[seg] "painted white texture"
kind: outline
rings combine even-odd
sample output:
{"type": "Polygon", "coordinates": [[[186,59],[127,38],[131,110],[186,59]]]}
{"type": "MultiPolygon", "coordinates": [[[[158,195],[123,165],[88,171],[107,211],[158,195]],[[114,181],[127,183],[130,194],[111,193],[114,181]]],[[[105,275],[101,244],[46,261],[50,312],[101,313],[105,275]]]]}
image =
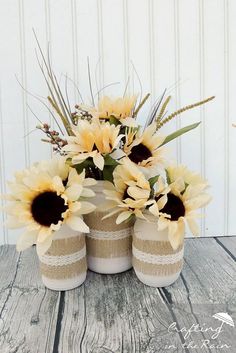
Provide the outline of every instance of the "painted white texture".
{"type": "MultiPolygon", "coordinates": [[[[43,49],[46,53],[49,43],[53,68],[61,82],[68,76],[69,83],[69,93],[72,106],[79,102],[79,95],[75,85],[79,87],[85,101],[91,101],[87,72],[87,56],[90,64],[94,95],[100,88],[112,83],[116,83],[104,91],[113,95],[122,95],[129,79],[129,90],[136,93],[139,89],[138,78],[134,71],[134,66],[141,80],[143,93],[151,92],[153,96],[142,111],[140,122],[144,122],[150,108],[166,87],[172,96],[169,111],[213,95],[217,98],[206,106],[187,112],[164,128],[163,133],[169,133],[180,127],[202,120],[201,127],[169,145],[171,156],[180,163],[187,164],[191,169],[201,172],[210,182],[213,201],[202,213],[206,215],[201,221],[201,236],[236,235],[236,128],[231,127],[236,120],[235,96],[236,88],[236,2],[232,0],[69,0],[46,0],[42,1],[28,0],[0,0],[0,193],[6,193],[6,181],[10,180],[15,170],[24,168],[39,159],[50,158],[52,153],[48,145],[40,141],[41,136],[39,131],[33,131],[38,122],[31,109],[41,121],[53,123],[48,111],[41,103],[30,94],[46,97],[48,93],[37,62],[35,51],[36,45],[32,30],[33,27],[43,49]],[[23,85],[23,90],[17,81],[23,85]]],[[[14,243],[20,231],[7,230],[4,225],[5,215],[0,213],[0,243],[14,243]]]]}

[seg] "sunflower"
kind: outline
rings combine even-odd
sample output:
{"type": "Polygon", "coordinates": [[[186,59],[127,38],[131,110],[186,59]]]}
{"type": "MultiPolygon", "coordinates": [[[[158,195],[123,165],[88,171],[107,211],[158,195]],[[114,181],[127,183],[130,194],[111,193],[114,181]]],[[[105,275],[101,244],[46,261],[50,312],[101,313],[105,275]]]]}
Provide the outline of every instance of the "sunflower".
{"type": "Polygon", "coordinates": [[[44,169],[49,162],[43,162],[36,165],[29,169],[17,174],[14,182],[9,183],[11,194],[6,197],[10,202],[6,209],[7,212],[10,216],[8,220],[8,226],[14,228],[25,227],[26,231],[22,234],[17,243],[17,250],[21,251],[36,243],[38,255],[41,255],[49,249],[55,231],[59,230],[64,223],[74,230],[82,232],[88,233],[89,229],[82,219],[82,215],[92,212],[95,208],[93,204],[83,200],[87,197],[95,196],[91,190],[86,188],[86,186],[94,185],[96,181],[90,178],[85,178],[85,171],[78,175],[75,169],[69,169],[65,164],[65,171],[62,170],[62,160],[53,160],[50,172],[44,169]]]}
{"type": "Polygon", "coordinates": [[[74,126],[72,129],[75,136],[67,137],[68,144],[62,149],[72,158],[72,163],[75,164],[81,163],[91,157],[96,167],[103,171],[104,166],[104,156],[113,152],[118,146],[121,139],[123,135],[119,135],[120,131],[120,127],[118,126],[112,125],[108,122],[99,122],[96,118],[91,122],[84,120],[80,120],[77,126],[74,126]]]}
{"type": "Polygon", "coordinates": [[[199,234],[199,228],[196,219],[199,215],[196,210],[207,205],[212,198],[205,192],[208,185],[200,176],[190,171],[185,166],[171,167],[166,168],[168,186],[158,190],[154,196],[154,200],[152,206],[148,209],[154,215],[159,217],[158,222],[158,229],[161,230],[168,229],[168,238],[174,250],[175,248],[176,250],[183,240],[185,231],[185,225],[186,223],[195,237],[199,234]]]}
{"type": "Polygon", "coordinates": [[[138,131],[135,133],[133,129],[129,129],[125,137],[126,140],[124,146],[124,152],[128,157],[131,161],[139,166],[147,168],[164,164],[165,160],[164,159],[164,153],[165,149],[161,146],[165,139],[165,137],[160,135],[156,133],[156,124],[152,124],[146,128],[143,132],[138,131]]]}
{"type": "Polygon", "coordinates": [[[109,119],[110,117],[114,117],[120,121],[123,125],[130,126],[136,126],[135,119],[132,117],[137,99],[137,96],[133,95],[135,96],[126,96],[113,99],[107,96],[105,96],[98,102],[98,106],[95,113],[99,118],[105,119],[109,119]]]}
{"type": "Polygon", "coordinates": [[[147,202],[150,196],[151,191],[149,182],[147,181],[145,177],[135,165],[128,159],[124,158],[121,165],[118,165],[114,171],[113,175],[114,179],[113,182],[114,184],[107,182],[105,187],[104,192],[108,201],[105,206],[106,210],[112,210],[106,217],[110,216],[117,213],[120,213],[117,218],[116,223],[119,224],[124,221],[128,219],[133,215],[139,218],[145,218],[142,212],[145,208],[147,202]]]}

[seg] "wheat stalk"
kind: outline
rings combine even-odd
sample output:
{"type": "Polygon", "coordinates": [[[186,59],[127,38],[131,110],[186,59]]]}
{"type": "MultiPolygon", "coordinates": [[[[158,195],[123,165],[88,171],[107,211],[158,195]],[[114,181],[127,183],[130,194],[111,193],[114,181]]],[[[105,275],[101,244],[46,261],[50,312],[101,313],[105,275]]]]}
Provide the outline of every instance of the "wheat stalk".
{"type": "Polygon", "coordinates": [[[140,110],[143,106],[149,97],[150,95],[150,93],[148,93],[142,100],[138,106],[135,110],[133,114],[134,119],[135,118],[140,110]]]}
{"type": "Polygon", "coordinates": [[[49,96],[47,98],[49,102],[56,112],[60,117],[66,130],[68,134],[68,135],[72,135],[72,130],[71,132],[70,124],[66,117],[61,113],[61,111],[55,101],[49,96]]]}
{"type": "Polygon", "coordinates": [[[157,129],[161,128],[162,126],[171,120],[175,117],[188,110],[192,109],[196,107],[204,104],[214,99],[216,97],[214,96],[213,96],[206,99],[196,103],[189,105],[186,106],[174,112],[167,117],[163,120],[158,123],[157,125],[157,129]]]}
{"type": "Polygon", "coordinates": [[[168,104],[169,104],[171,97],[172,96],[168,96],[164,102],[161,108],[160,112],[156,118],[156,123],[159,124],[168,104]]]}

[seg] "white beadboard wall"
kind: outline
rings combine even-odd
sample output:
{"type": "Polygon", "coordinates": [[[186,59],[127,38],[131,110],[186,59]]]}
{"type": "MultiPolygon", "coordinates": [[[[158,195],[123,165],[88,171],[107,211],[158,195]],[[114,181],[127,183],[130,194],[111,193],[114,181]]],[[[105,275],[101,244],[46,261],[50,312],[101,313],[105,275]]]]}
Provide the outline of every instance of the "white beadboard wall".
{"type": "MultiPolygon", "coordinates": [[[[0,179],[1,193],[6,193],[6,181],[10,180],[15,170],[23,168],[40,159],[49,158],[51,154],[49,146],[40,142],[41,135],[38,131],[34,131],[37,121],[31,110],[43,121],[49,121],[50,117],[45,107],[29,94],[46,97],[47,91],[37,63],[35,51],[36,45],[32,30],[33,27],[44,51],[50,43],[53,68],[59,77],[67,74],[80,89],[86,99],[90,98],[87,73],[87,57],[89,57],[92,75],[96,76],[97,86],[102,87],[114,82],[122,82],[109,88],[110,94],[123,94],[125,83],[130,76],[130,87],[138,87],[134,72],[133,65],[141,78],[143,92],[152,92],[152,99],[142,115],[143,122],[148,109],[166,87],[173,96],[171,110],[215,94],[217,99],[207,105],[184,114],[165,128],[166,133],[185,125],[201,120],[201,127],[171,144],[173,158],[200,172],[209,180],[213,202],[207,207],[205,217],[201,221],[201,236],[236,235],[236,130],[231,126],[236,120],[235,96],[236,92],[236,0],[59,0],[34,1],[30,0],[0,0],[0,179]],[[21,88],[17,80],[21,82],[25,90],[21,88]]],[[[4,225],[5,219],[4,213],[0,213],[0,243],[14,243],[20,231],[6,230],[4,225]]],[[[70,96],[73,104],[79,101],[77,90],[71,82],[70,96]]]]}

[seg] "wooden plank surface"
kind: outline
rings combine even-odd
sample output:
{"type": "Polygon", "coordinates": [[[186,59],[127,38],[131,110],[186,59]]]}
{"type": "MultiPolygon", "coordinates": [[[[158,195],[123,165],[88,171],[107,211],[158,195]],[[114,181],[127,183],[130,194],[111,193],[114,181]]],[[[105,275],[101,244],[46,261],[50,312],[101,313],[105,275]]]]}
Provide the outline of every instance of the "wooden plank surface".
{"type": "Polygon", "coordinates": [[[207,238],[203,239],[187,239],[185,249],[185,263],[180,278],[172,286],[160,289],[150,288],[139,282],[132,270],[118,275],[99,275],[89,271],[85,284],[74,290],[59,293],[45,289],[40,280],[37,259],[33,248],[19,255],[15,251],[13,246],[0,246],[0,353],[50,353],[106,353],[111,352],[116,353],[213,352],[234,352],[236,344],[236,329],[225,324],[217,337],[212,340],[212,336],[221,323],[211,316],[219,312],[227,312],[236,323],[236,291],[235,238],[207,238]],[[186,330],[191,328],[197,332],[193,332],[188,336],[186,330]]]}
{"type": "Polygon", "coordinates": [[[0,249],[0,353],[48,353],[53,352],[54,339],[57,321],[58,308],[60,297],[60,293],[47,290],[41,282],[38,267],[38,263],[34,249],[30,249],[21,254],[17,254],[14,246],[2,246],[0,249]]]}
{"type": "Polygon", "coordinates": [[[229,255],[233,256],[235,261],[236,255],[236,237],[219,237],[215,238],[215,240],[225,251],[229,253],[229,255]]]}

